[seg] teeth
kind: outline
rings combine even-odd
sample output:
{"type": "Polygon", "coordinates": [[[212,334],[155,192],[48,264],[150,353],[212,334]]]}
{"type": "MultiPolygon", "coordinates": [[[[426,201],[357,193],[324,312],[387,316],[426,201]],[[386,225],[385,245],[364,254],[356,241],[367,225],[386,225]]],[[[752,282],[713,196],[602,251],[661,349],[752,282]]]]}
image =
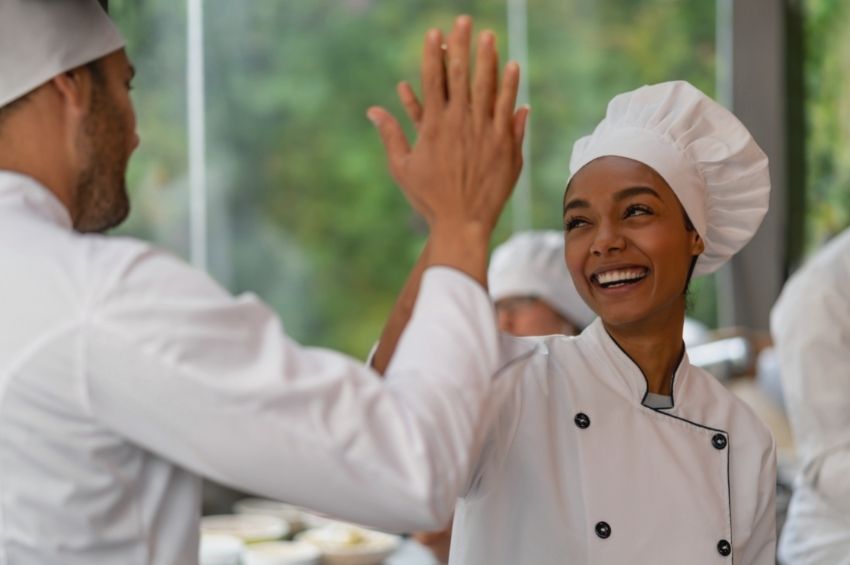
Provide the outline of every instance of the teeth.
{"type": "Polygon", "coordinates": [[[597,274],[596,277],[599,283],[604,286],[630,282],[643,278],[646,274],[646,269],[623,269],[621,270],[613,270],[597,274]]]}

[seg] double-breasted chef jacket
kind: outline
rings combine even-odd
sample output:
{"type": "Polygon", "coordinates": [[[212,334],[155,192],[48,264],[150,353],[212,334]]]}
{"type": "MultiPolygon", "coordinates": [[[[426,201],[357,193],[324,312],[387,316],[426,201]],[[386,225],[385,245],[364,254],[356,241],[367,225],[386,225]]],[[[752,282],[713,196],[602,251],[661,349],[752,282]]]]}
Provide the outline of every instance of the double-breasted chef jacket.
{"type": "Polygon", "coordinates": [[[433,268],[426,271],[415,311],[384,381],[358,361],[324,349],[301,347],[287,337],[276,314],[250,294],[233,298],[204,274],[140,241],[74,233],[67,211],[53,194],[28,177],[0,170],[0,563],[12,565],[187,565],[198,562],[200,476],[388,530],[435,528],[448,520],[483,436],[482,420],[492,400],[499,359],[495,316],[485,290],[452,268],[433,268]]]}
{"type": "Polygon", "coordinates": [[[597,318],[579,337],[552,336],[534,339],[503,336],[507,370],[519,381],[498,415],[467,488],[455,509],[450,564],[476,565],[523,564],[546,565],[720,565],[775,565],[775,455],[772,435],[752,411],[706,372],[689,364],[686,353],[674,373],[672,409],[655,410],[642,405],[647,386],[641,370],[613,340],[597,318]]]}
{"type": "Polygon", "coordinates": [[[794,482],[794,490],[779,543],[779,557],[786,565],[850,565],[850,286],[850,230],[845,230],[822,249],[788,281],[772,312],[771,327],[778,357],[785,402],[793,430],[801,471],[794,482]]]}

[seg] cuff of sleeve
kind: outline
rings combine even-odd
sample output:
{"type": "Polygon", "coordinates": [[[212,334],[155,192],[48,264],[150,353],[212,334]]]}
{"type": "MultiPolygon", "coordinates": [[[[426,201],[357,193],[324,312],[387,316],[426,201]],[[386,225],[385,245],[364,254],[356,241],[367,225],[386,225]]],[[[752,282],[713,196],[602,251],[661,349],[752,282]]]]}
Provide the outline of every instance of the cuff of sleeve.
{"type": "Polygon", "coordinates": [[[479,364],[476,373],[492,376],[497,366],[498,334],[494,308],[487,292],[476,280],[459,270],[444,266],[431,266],[424,272],[420,286],[419,294],[409,323],[403,334],[386,374],[390,375],[394,369],[411,369],[416,364],[447,369],[455,362],[454,371],[462,371],[465,365],[479,364]],[[468,348],[477,348],[477,352],[470,352],[468,348]]]}

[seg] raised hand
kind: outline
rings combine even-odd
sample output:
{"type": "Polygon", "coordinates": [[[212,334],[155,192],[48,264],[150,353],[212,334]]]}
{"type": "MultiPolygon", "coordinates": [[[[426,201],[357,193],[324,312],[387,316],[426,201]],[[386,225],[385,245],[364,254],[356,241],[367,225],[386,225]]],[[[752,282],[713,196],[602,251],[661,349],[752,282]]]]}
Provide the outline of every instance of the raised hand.
{"type": "Polygon", "coordinates": [[[415,209],[424,216],[431,228],[431,264],[448,264],[464,270],[483,282],[482,264],[486,269],[486,243],[513,188],[522,166],[521,149],[528,109],[515,110],[520,68],[514,63],[508,63],[500,80],[494,33],[486,31],[479,34],[473,78],[470,85],[470,41],[473,20],[467,16],[460,16],[448,37],[445,55],[442,48],[442,35],[437,29],[426,33],[422,66],[422,104],[405,82],[399,85],[399,95],[407,113],[417,127],[417,138],[412,148],[397,119],[383,108],[371,107],[367,113],[377,127],[384,145],[391,173],[415,209]],[[466,244],[477,247],[473,260],[466,244]],[[484,240],[484,256],[481,264],[480,242],[484,240]]]}

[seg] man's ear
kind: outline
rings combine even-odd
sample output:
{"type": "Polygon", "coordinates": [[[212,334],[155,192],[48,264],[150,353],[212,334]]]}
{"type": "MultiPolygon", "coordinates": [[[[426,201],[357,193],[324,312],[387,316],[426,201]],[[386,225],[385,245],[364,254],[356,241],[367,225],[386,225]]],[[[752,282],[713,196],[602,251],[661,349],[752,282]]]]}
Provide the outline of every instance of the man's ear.
{"type": "Polygon", "coordinates": [[[80,116],[89,111],[91,101],[93,85],[93,78],[90,70],[85,66],[81,66],[58,75],[51,79],[51,83],[62,101],[65,108],[73,116],[80,116]]]}

